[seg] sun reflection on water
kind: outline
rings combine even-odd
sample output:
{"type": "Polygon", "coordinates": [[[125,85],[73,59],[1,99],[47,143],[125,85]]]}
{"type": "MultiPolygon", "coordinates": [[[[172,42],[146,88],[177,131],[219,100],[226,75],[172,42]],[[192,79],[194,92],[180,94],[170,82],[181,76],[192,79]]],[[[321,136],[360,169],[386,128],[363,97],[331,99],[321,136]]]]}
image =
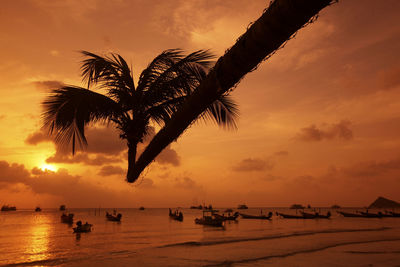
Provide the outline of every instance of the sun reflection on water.
{"type": "Polygon", "coordinates": [[[25,253],[27,262],[33,262],[45,260],[50,256],[48,252],[49,248],[49,237],[50,233],[49,218],[43,215],[36,215],[33,219],[29,237],[27,241],[25,253]]]}

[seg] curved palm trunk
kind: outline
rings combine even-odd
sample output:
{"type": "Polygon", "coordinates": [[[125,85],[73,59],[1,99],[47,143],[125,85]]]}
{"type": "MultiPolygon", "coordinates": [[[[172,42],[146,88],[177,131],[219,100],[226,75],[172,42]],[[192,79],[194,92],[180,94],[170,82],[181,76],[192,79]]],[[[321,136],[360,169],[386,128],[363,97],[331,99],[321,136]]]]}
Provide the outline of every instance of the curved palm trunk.
{"type": "Polygon", "coordinates": [[[131,182],[129,178],[130,177],[134,177],[135,174],[134,169],[135,171],[135,167],[137,148],[137,144],[135,143],[128,142],[128,164],[127,177],[127,181],[130,182],[131,182]]]}
{"type": "Polygon", "coordinates": [[[243,76],[255,68],[262,60],[275,51],[297,31],[304,25],[322,9],[336,1],[330,0],[277,0],[272,3],[268,9],[247,31],[226,54],[219,59],[214,67],[188,100],[180,110],[175,113],[170,121],[157,134],[146,148],[139,158],[134,167],[127,177],[128,182],[134,182],[142,172],[168,144],[177,139],[183,132],[210,104],[216,100],[218,96],[226,92],[241,80],[243,76]]]}

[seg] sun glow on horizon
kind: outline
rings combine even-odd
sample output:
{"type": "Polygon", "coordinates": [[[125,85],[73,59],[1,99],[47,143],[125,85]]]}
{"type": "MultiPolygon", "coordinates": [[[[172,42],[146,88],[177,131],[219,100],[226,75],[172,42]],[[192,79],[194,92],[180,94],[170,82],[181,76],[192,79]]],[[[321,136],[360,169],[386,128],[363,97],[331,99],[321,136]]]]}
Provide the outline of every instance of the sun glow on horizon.
{"type": "Polygon", "coordinates": [[[55,172],[57,171],[57,167],[53,165],[47,164],[42,164],[40,167],[41,170],[46,171],[50,171],[55,172]]]}

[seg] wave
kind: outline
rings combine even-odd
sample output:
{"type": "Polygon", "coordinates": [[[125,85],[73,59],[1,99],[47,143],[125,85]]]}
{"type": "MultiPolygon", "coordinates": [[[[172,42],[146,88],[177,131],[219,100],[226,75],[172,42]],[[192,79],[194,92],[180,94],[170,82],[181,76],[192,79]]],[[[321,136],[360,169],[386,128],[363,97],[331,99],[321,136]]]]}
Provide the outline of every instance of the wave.
{"type": "Polygon", "coordinates": [[[257,237],[252,237],[238,238],[218,240],[204,241],[192,241],[177,243],[169,244],[158,247],[161,248],[181,246],[207,246],[223,244],[230,243],[242,242],[251,241],[256,241],[274,239],[286,238],[291,237],[313,235],[317,234],[332,233],[338,233],[359,232],[382,231],[393,229],[389,227],[380,227],[378,228],[356,229],[329,229],[317,231],[310,231],[294,232],[287,234],[276,235],[272,235],[257,237]]]}
{"type": "Polygon", "coordinates": [[[4,266],[45,266],[53,266],[60,265],[67,262],[69,260],[66,258],[59,258],[55,259],[50,259],[31,261],[21,262],[3,265],[4,266]]]}
{"type": "MultiPolygon", "coordinates": [[[[344,251],[345,253],[354,254],[400,254],[400,251],[398,250],[394,250],[396,251],[344,251]]],[[[392,241],[394,240],[389,240],[392,241]]]]}
{"type": "MultiPolygon", "coordinates": [[[[207,265],[202,265],[205,267],[231,266],[235,264],[256,262],[263,260],[267,260],[275,258],[284,258],[292,256],[299,254],[303,254],[316,252],[336,247],[349,245],[362,244],[372,243],[396,241],[400,241],[400,238],[393,238],[391,239],[381,239],[377,240],[359,241],[351,241],[339,243],[337,243],[310,249],[296,251],[275,255],[270,255],[262,257],[253,258],[234,261],[225,261],[220,263],[207,265]]],[[[391,253],[398,253],[398,251],[394,252],[391,253]]]]}

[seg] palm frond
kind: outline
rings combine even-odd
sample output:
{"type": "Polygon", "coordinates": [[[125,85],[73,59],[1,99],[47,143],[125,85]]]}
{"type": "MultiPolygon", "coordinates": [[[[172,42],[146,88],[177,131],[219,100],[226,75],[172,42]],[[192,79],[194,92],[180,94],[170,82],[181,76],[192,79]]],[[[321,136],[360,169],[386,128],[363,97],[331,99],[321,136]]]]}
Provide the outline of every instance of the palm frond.
{"type": "Polygon", "coordinates": [[[206,120],[213,119],[218,125],[228,129],[237,129],[236,120],[239,115],[238,105],[234,101],[229,95],[221,95],[217,100],[212,103],[200,116],[202,118],[206,120]]]}
{"type": "Polygon", "coordinates": [[[81,147],[85,146],[87,142],[85,137],[84,128],[89,122],[104,121],[110,121],[123,115],[120,105],[107,96],[80,87],[70,86],[65,86],[58,89],[53,90],[49,96],[44,100],[42,104],[44,111],[42,115],[44,123],[44,127],[48,129],[50,134],[55,134],[55,142],[63,145],[67,145],[72,142],[72,152],[75,153],[76,142],[81,147]]]}
{"type": "Polygon", "coordinates": [[[111,53],[110,56],[100,56],[90,52],[84,51],[80,52],[87,58],[82,61],[81,69],[83,82],[87,82],[88,88],[93,84],[98,84],[107,89],[110,96],[116,99],[116,101],[124,105],[129,105],[130,102],[135,90],[134,82],[132,76],[131,70],[125,60],[120,55],[111,53]]]}

